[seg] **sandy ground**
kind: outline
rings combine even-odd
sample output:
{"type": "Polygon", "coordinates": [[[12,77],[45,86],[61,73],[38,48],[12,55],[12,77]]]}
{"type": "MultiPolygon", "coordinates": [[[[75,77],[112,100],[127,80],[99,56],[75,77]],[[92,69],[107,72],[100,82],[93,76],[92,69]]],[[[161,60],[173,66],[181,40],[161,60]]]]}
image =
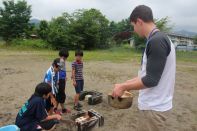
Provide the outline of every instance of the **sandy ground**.
{"type": "MultiPolygon", "coordinates": [[[[16,115],[18,111],[23,104],[31,95],[34,91],[36,84],[42,81],[45,71],[50,67],[51,61],[29,53],[8,54],[4,53],[0,53],[0,126],[14,123],[16,115]]],[[[96,128],[93,130],[104,131],[134,131],[136,130],[138,114],[137,103],[137,91],[134,92],[135,96],[133,106],[129,109],[125,109],[119,110],[108,106],[107,101],[107,94],[112,90],[114,83],[122,82],[135,76],[138,70],[139,64],[135,62],[119,63],[115,63],[103,61],[97,62],[84,62],[85,90],[96,90],[102,92],[104,95],[104,102],[95,106],[89,106],[86,102],[82,102],[84,106],[84,109],[94,109],[103,115],[105,119],[105,125],[100,128],[96,128]]],[[[168,131],[197,131],[197,63],[189,63],[179,62],[177,65],[177,72],[175,92],[174,101],[174,107],[168,120],[168,131]]],[[[72,109],[73,103],[74,87],[71,85],[70,74],[71,69],[69,61],[67,64],[68,78],[66,90],[67,98],[66,106],[72,109]]],[[[56,131],[68,130],[67,124],[61,123],[57,126],[56,131]]],[[[67,116],[63,116],[63,118],[67,118],[67,116]]]]}

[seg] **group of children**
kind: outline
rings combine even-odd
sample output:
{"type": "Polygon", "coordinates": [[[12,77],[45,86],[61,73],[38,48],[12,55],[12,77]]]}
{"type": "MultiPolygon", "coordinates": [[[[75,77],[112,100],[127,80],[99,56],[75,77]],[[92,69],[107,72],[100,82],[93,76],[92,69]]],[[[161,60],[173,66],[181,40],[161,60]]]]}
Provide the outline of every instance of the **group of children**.
{"type": "MultiPolygon", "coordinates": [[[[47,71],[44,77],[44,81],[37,85],[34,93],[27,101],[22,107],[17,115],[15,124],[19,127],[21,131],[35,131],[48,130],[52,130],[55,126],[61,119],[61,114],[64,113],[70,113],[70,110],[67,108],[65,108],[65,102],[66,98],[65,89],[67,79],[66,68],[66,61],[69,55],[69,51],[64,48],[59,51],[59,58],[55,59],[50,67],[47,71]],[[58,108],[59,104],[61,106],[61,110],[59,113],[58,108]]],[[[83,55],[83,51],[79,50],[78,49],[75,53],[75,60],[72,64],[72,75],[71,77],[73,85],[75,88],[76,94],[74,97],[74,109],[78,111],[80,111],[82,106],[79,102],[79,96],[81,92],[82,91],[83,91],[84,82],[83,73],[83,60],[82,62],[83,55]]]]}

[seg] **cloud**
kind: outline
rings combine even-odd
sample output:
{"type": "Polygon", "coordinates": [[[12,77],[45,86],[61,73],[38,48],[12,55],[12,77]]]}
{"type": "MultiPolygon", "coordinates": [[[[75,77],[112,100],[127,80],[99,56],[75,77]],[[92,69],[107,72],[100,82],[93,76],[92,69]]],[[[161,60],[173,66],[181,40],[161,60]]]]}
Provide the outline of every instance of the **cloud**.
{"type": "MultiPolygon", "coordinates": [[[[74,10],[79,9],[85,8],[86,9],[95,8],[100,10],[108,19],[116,21],[120,21],[121,19],[128,18],[133,9],[138,5],[143,4],[150,6],[152,8],[155,18],[162,18],[168,16],[173,24],[177,27],[187,30],[197,32],[197,16],[196,14],[197,10],[196,6],[197,4],[197,0],[143,0],[27,0],[28,4],[32,5],[32,14],[33,18],[45,19],[49,20],[53,17],[55,17],[59,16],[64,12],[72,13],[74,10]]],[[[2,2],[0,2],[0,7],[2,4],[2,2]]]]}

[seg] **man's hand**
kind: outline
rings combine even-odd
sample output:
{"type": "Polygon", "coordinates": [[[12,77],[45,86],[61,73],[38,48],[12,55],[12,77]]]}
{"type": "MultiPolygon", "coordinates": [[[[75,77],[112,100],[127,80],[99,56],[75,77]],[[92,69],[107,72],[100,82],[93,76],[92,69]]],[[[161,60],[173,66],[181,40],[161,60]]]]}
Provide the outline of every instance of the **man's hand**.
{"type": "Polygon", "coordinates": [[[123,94],[125,90],[123,84],[115,84],[115,86],[113,90],[112,95],[114,97],[121,97],[123,94]]]}
{"type": "Polygon", "coordinates": [[[137,77],[136,78],[129,80],[128,80],[125,82],[121,84],[115,84],[115,86],[113,90],[112,96],[115,97],[119,97],[123,95],[124,91],[136,90],[140,90],[145,88],[145,87],[142,82],[141,78],[137,77]]]}

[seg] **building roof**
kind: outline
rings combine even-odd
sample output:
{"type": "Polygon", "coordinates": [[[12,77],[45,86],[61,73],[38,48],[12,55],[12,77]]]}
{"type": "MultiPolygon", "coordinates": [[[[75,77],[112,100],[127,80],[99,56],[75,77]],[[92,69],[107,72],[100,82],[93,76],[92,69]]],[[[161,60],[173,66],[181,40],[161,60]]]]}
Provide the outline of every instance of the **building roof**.
{"type": "Polygon", "coordinates": [[[174,33],[166,33],[167,35],[176,37],[180,37],[188,39],[195,39],[193,37],[180,34],[174,33]]]}

